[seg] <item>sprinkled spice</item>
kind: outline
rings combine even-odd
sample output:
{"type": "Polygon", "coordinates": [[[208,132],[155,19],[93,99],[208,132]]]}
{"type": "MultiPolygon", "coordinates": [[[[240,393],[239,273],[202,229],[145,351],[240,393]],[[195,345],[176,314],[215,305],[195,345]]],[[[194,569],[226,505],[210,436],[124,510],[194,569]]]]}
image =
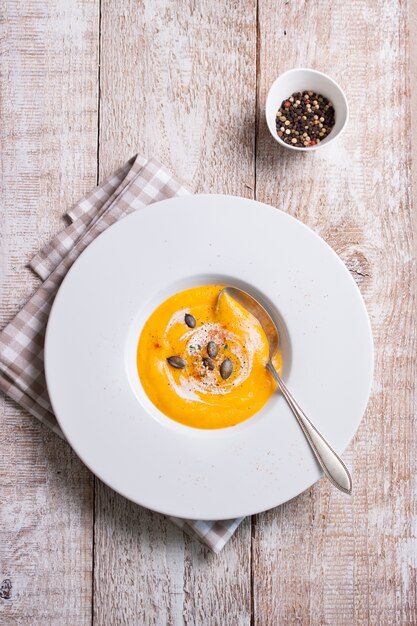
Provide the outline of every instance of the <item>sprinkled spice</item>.
{"type": "Polygon", "coordinates": [[[276,124],[278,136],[286,143],[295,147],[311,147],[321,142],[331,131],[335,123],[335,111],[332,103],[325,97],[313,91],[304,91],[302,92],[296,92],[282,102],[281,106],[276,115],[276,124]]]}

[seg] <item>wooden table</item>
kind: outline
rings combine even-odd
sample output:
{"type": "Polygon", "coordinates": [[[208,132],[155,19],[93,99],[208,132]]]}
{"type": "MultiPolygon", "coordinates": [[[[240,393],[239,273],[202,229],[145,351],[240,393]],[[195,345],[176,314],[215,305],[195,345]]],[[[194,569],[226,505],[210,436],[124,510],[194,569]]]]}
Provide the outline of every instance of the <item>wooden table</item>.
{"type": "Polygon", "coordinates": [[[416,82],[416,3],[391,0],[316,1],[230,0],[136,0],[113,2],[109,0],[5,0],[1,30],[1,231],[2,325],[8,322],[38,284],[24,264],[63,225],[63,212],[97,181],[138,151],[157,158],[197,191],[218,192],[255,198],[282,208],[313,228],[339,253],[359,285],[368,306],[376,344],[375,382],[368,410],[356,437],[344,456],[354,475],[354,493],[351,499],[335,491],[325,479],[280,508],[246,519],[220,556],[213,556],[160,516],[129,503],[94,478],[65,443],[10,401],[2,399],[0,442],[0,584],[0,621],[3,626],[162,625],[317,625],[340,626],[417,624],[416,369],[416,286],[415,247],[416,225],[411,176],[417,162],[411,132],[411,114],[416,82]],[[343,138],[317,154],[293,155],[279,149],[268,134],[263,113],[267,88],[279,73],[294,66],[311,66],[331,74],[346,90],[352,117],[343,138]]]}

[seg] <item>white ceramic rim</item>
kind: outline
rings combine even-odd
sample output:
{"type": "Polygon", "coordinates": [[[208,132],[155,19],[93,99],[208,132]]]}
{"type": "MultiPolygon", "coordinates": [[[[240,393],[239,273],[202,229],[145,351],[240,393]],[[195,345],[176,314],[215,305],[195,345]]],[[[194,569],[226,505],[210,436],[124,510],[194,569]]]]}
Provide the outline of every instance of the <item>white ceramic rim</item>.
{"type": "MultiPolygon", "coordinates": [[[[265,204],[233,196],[201,195],[164,200],[130,215],[101,234],[77,260],[65,278],[52,307],[45,342],[45,370],[51,402],[63,432],[79,457],[103,482],[132,501],[165,514],[192,519],[226,519],[253,514],[276,506],[306,490],[323,475],[283,398],[276,394],[257,415],[236,427],[206,432],[180,425],[160,414],[150,402],[142,402],[133,385],[141,386],[137,376],[132,385],[132,326],[154,300],[155,304],[170,292],[177,272],[180,288],[206,277],[209,282],[218,282],[219,277],[250,289],[251,279],[259,277],[259,293],[265,294],[286,320],[294,361],[286,380],[298,399],[340,454],[347,446],[357,429],[368,402],[373,372],[373,345],[370,323],[359,289],[339,257],[319,236],[296,219],[265,204]],[[125,259],[144,258],[139,243],[155,251],[189,240],[181,235],[181,224],[185,218],[188,226],[199,225],[204,217],[208,243],[197,259],[194,278],[181,274],[181,262],[156,270],[166,288],[146,295],[125,293],[124,288],[148,280],[149,268],[136,276],[126,272],[125,259]],[[234,255],[250,235],[254,241],[253,256],[234,255]],[[267,259],[277,262],[275,272],[266,276],[267,259]],[[297,245],[287,268],[279,266],[297,245]],[[93,346],[84,340],[94,335],[101,341],[93,346]],[[349,322],[352,337],[339,333],[349,322]],[[110,296],[103,296],[102,286],[113,289],[110,296]],[[271,259],[270,242],[278,244],[271,259]],[[103,312],[103,302],[115,309],[103,312]],[[163,223],[162,240],[155,241],[163,223]],[[239,230],[234,232],[236,218],[239,222],[239,230]],[[325,403],[325,383],[329,386],[325,403]],[[301,288],[303,297],[295,295],[301,288]],[[142,312],[137,308],[139,296],[142,312]]],[[[190,245],[190,251],[200,251],[200,245],[190,245]]]]}
{"type": "Polygon", "coordinates": [[[279,75],[272,84],[268,92],[265,107],[265,114],[267,125],[271,135],[278,144],[287,149],[302,152],[310,152],[318,150],[328,145],[341,135],[344,131],[349,121],[349,107],[345,92],[337,82],[327,74],[315,69],[302,67],[300,68],[292,68],[279,75]],[[295,73],[298,72],[307,72],[321,76],[332,84],[340,93],[344,101],[346,108],[346,114],[345,119],[339,131],[332,136],[329,136],[317,145],[309,147],[299,147],[290,145],[284,142],[279,136],[274,134],[274,130],[271,126],[268,114],[268,110],[270,106],[270,99],[271,93],[276,84],[291,73],[295,73]]]}

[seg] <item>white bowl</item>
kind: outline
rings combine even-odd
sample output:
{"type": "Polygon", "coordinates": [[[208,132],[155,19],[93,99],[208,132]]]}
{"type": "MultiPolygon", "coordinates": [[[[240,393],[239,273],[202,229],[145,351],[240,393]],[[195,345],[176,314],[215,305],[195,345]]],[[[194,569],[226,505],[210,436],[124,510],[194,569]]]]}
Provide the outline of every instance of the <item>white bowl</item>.
{"type": "Polygon", "coordinates": [[[288,405],[279,393],[273,394],[262,410],[248,420],[230,428],[207,430],[185,426],[165,416],[149,399],[139,380],[136,364],[137,343],[144,323],[151,311],[173,293],[200,284],[233,284],[251,293],[275,313],[286,332],[282,335],[284,359],[290,359],[285,375],[289,388],[339,454],[344,450],[358,428],[369,396],[373,365],[372,333],[365,307],[355,280],[334,251],[315,233],[289,215],[273,207],[247,199],[221,195],[179,196],[143,207],[110,227],[89,245],[69,270],[55,299],[47,327],[45,357],[47,384],[54,412],[67,439],[84,462],[108,485],[134,502],[169,515],[200,520],[230,519],[270,509],[298,495],[323,475],[288,405]],[[204,224],[204,237],[190,237],[189,233],[200,232],[204,224]],[[247,253],[249,238],[251,255],[247,253]]]}
{"type": "Polygon", "coordinates": [[[346,96],[340,86],[330,77],[316,70],[303,68],[295,68],[280,75],[271,86],[266,101],[266,120],[271,134],[280,145],[291,150],[302,151],[316,150],[328,144],[341,134],[348,122],[349,112],[346,96]],[[276,127],[276,114],[283,101],[288,99],[294,92],[311,90],[326,97],[332,102],[335,110],[335,124],[329,135],[318,144],[310,147],[299,147],[290,145],[284,142],[278,135],[276,127]]]}

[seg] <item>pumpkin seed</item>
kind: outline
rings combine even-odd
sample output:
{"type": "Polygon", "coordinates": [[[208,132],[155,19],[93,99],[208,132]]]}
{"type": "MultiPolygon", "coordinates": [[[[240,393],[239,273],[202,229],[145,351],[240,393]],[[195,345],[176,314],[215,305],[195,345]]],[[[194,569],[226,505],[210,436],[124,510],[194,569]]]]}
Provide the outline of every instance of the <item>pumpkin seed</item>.
{"type": "Polygon", "coordinates": [[[221,377],[225,380],[229,378],[233,371],[233,365],[231,360],[227,358],[222,363],[220,367],[220,373],[221,377]]]}
{"type": "Polygon", "coordinates": [[[207,345],[207,353],[209,357],[213,358],[217,357],[218,353],[218,347],[216,343],[212,341],[210,341],[207,345]]]}
{"type": "Polygon", "coordinates": [[[168,363],[173,367],[179,369],[183,369],[186,367],[186,363],[181,357],[177,356],[174,356],[167,358],[168,363]]]}
{"type": "Polygon", "coordinates": [[[211,358],[205,357],[201,360],[203,361],[203,365],[206,367],[210,370],[214,370],[215,366],[215,365],[214,361],[211,358]]]}
{"type": "Polygon", "coordinates": [[[193,328],[196,326],[196,319],[191,314],[187,313],[184,318],[185,322],[188,327],[193,328]]]}

